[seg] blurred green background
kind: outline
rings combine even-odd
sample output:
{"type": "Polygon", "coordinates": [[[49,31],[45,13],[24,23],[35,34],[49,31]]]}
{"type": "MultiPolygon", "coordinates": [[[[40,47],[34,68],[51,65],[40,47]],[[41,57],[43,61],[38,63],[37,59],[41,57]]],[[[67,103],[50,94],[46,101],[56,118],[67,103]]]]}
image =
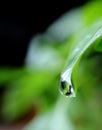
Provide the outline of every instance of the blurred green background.
{"type": "MultiPolygon", "coordinates": [[[[77,94],[75,98],[67,98],[60,94],[59,90],[60,82],[60,75],[62,72],[65,65],[69,50],[75,34],[85,28],[88,27],[102,17],[102,1],[93,0],[88,1],[79,7],[74,7],[63,13],[64,14],[60,17],[42,32],[32,36],[27,47],[27,51],[26,55],[24,59],[24,65],[17,67],[6,65],[1,64],[0,71],[0,118],[1,124],[11,124],[19,120],[30,110],[32,106],[36,114],[23,128],[25,130],[86,130],[97,130],[95,129],[101,130],[102,124],[102,117],[101,119],[102,112],[101,108],[102,108],[101,98],[102,88],[102,80],[101,82],[102,74],[102,55],[101,51],[97,53],[93,53],[91,56],[86,54],[82,58],[77,70],[76,77],[77,94]]],[[[99,44],[102,44],[102,40],[100,40],[99,44]]]]}

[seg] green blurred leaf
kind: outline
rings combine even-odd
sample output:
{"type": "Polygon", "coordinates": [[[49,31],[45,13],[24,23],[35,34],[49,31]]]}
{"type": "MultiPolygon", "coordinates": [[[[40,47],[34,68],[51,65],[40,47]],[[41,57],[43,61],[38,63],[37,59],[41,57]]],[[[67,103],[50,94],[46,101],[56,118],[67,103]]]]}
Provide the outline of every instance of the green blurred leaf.
{"type": "Polygon", "coordinates": [[[86,57],[87,56],[91,54],[92,53],[97,50],[98,51],[102,51],[101,47],[102,45],[102,19],[99,19],[99,20],[90,26],[79,32],[74,36],[72,42],[69,44],[71,45],[69,49],[67,50],[69,51],[68,54],[69,54],[68,56],[67,63],[63,72],[61,76],[61,80],[67,82],[69,86],[73,86],[74,91],[76,91],[76,85],[75,81],[76,77],[75,74],[76,76],[76,69],[80,60],[84,53],[86,57]],[[87,52],[87,53],[84,52],[88,51],[87,52]]]}

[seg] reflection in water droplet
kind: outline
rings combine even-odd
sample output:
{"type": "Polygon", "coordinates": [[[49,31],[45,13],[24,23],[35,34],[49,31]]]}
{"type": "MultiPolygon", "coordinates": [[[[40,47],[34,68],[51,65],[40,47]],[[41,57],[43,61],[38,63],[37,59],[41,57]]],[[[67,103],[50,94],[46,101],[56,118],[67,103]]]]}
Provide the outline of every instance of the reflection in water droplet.
{"type": "Polygon", "coordinates": [[[65,81],[61,81],[60,85],[60,89],[62,93],[63,94],[67,96],[71,95],[71,85],[67,85],[69,84],[65,81]]]}
{"type": "Polygon", "coordinates": [[[70,80],[70,75],[69,77],[70,73],[69,72],[71,71],[68,71],[66,72],[61,75],[60,86],[60,90],[61,94],[65,95],[67,97],[75,97],[75,91],[74,93],[73,87],[70,80]]]}

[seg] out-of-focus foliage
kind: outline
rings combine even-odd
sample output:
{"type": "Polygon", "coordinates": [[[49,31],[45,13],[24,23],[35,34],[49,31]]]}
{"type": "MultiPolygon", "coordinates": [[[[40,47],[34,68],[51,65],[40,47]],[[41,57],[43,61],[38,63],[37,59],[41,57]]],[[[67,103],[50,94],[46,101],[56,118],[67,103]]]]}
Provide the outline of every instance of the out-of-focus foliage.
{"type": "Polygon", "coordinates": [[[95,0],[94,2],[90,2],[88,3],[84,6],[83,6],[81,14],[83,16],[81,16],[83,20],[83,22],[85,25],[86,26],[90,25],[90,24],[94,23],[94,21],[100,18],[101,16],[102,18],[102,8],[101,10],[102,6],[102,1],[101,0],[97,1],[95,0]]]}
{"type": "MultiPolygon", "coordinates": [[[[66,111],[62,111],[67,114],[64,115],[68,117],[65,119],[69,122],[69,118],[71,122],[70,124],[63,124],[65,123],[61,122],[63,125],[63,129],[65,130],[69,129],[78,130],[94,130],[98,129],[101,130],[102,126],[102,120],[101,116],[102,112],[101,110],[102,106],[101,100],[102,86],[101,80],[102,76],[101,65],[102,67],[102,53],[101,55],[102,47],[102,39],[101,37],[102,33],[101,29],[102,21],[101,16],[102,3],[101,1],[97,2],[96,1],[92,3],[87,3],[84,7],[80,8],[80,17],[83,19],[79,22],[83,22],[81,24],[82,26],[78,29],[80,30],[75,31],[72,37],[65,42],[64,47],[62,46],[65,56],[64,54],[65,58],[67,53],[70,60],[71,57],[78,59],[76,58],[80,58],[79,52],[80,53],[81,51],[83,55],[81,55],[81,61],[78,66],[76,70],[76,73],[74,73],[76,79],[77,80],[73,81],[77,88],[78,89],[76,98],[67,100],[71,103],[66,103],[67,105],[64,104],[63,107],[60,103],[60,107],[64,108],[68,107],[66,111]],[[74,50],[78,48],[79,46],[79,51],[75,51],[75,56],[72,55],[74,50]],[[73,123],[73,127],[70,128],[70,125],[72,125],[73,123]],[[89,48],[87,45],[91,46],[89,48]],[[69,126],[68,128],[65,126],[69,126]],[[88,47],[87,49],[86,46],[88,47]]],[[[59,118],[65,118],[61,116],[57,119],[55,120],[60,121],[62,120],[59,118]]],[[[53,123],[54,126],[55,124],[56,130],[59,129],[56,125],[57,124],[53,123]]],[[[67,64],[70,64],[72,60],[70,61],[67,60],[67,64]]],[[[33,124],[31,128],[36,128],[33,124]]],[[[61,100],[64,102],[65,99],[61,100]]],[[[50,124],[49,127],[46,128],[50,128],[50,124]]],[[[57,114],[60,115],[60,113],[57,114]]],[[[35,124],[33,121],[32,124],[34,123],[35,124]]]]}
{"type": "MultiPolygon", "coordinates": [[[[53,26],[45,32],[46,33],[39,36],[41,36],[38,40],[40,43],[31,47],[36,53],[30,56],[30,59],[27,66],[25,64],[24,68],[19,69],[3,68],[0,69],[0,78],[1,90],[3,87],[5,88],[2,96],[2,100],[0,103],[0,117],[5,121],[13,121],[17,119],[26,113],[33,104],[38,108],[38,115],[36,119],[36,116],[33,123],[33,121],[28,125],[27,129],[32,130],[47,130],[45,129],[66,130],[96,130],[96,128],[100,130],[102,126],[101,120],[101,114],[102,114],[101,110],[102,106],[101,101],[102,84],[101,83],[102,73],[101,69],[102,63],[102,58],[101,52],[102,46],[101,31],[96,34],[97,30],[100,30],[102,21],[101,17],[102,7],[102,1],[94,2],[88,3],[82,7],[71,12],[67,20],[63,21],[65,17],[62,18],[62,22],[59,18],[59,25],[56,24],[56,33],[52,35],[53,26]],[[76,49],[78,46],[84,53],[78,67],[76,71],[76,83],[73,79],[78,90],[76,98],[72,99],[66,99],[59,96],[58,90],[60,73],[62,70],[66,60],[67,56],[71,56],[73,52],[72,46],[76,49]],[[90,40],[90,43],[96,42],[91,50],[98,50],[98,53],[91,53],[89,48],[86,52],[85,44],[86,46],[90,40]],[[63,35],[61,35],[61,30],[67,29],[69,26],[70,30],[63,35]],[[70,19],[69,25],[65,24],[70,19]],[[86,41],[83,41],[86,36],[86,41]],[[98,35],[101,38],[97,38],[98,35]],[[41,125],[43,121],[43,126],[41,125]]],[[[79,55],[74,55],[78,57],[79,59],[79,55]]]]}
{"type": "MultiPolygon", "coordinates": [[[[5,68],[1,68],[0,79],[1,89],[5,88],[4,92],[3,92],[0,112],[1,114],[1,119],[7,122],[9,121],[10,122],[14,121],[24,115],[31,107],[34,104],[37,108],[38,113],[41,112],[45,111],[50,109],[53,105],[57,99],[59,94],[58,91],[58,87],[56,87],[60,84],[58,83],[60,72],[61,69],[64,64],[64,53],[59,53],[62,49],[62,47],[57,43],[48,43],[48,41],[42,37],[38,40],[39,42],[38,44],[33,42],[31,43],[35,45],[31,48],[33,49],[35,54],[33,56],[32,54],[33,60],[34,60],[32,64],[30,64],[30,59],[23,68],[19,69],[5,68]]],[[[31,61],[32,63],[32,58],[31,61]]]]}

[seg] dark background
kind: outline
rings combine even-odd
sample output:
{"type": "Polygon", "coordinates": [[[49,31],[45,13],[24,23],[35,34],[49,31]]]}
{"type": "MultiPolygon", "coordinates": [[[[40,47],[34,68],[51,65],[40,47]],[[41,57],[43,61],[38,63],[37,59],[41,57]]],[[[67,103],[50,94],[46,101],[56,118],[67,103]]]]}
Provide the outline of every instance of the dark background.
{"type": "Polygon", "coordinates": [[[27,51],[28,44],[31,37],[36,34],[40,32],[42,32],[54,21],[61,15],[65,12],[75,7],[81,6],[82,5],[89,0],[50,0],[46,1],[42,0],[36,0],[38,1],[32,0],[34,1],[27,1],[22,3],[17,1],[11,2],[13,3],[8,3],[4,4],[0,12],[0,66],[19,67],[21,67],[24,63],[24,58],[27,51]]]}

